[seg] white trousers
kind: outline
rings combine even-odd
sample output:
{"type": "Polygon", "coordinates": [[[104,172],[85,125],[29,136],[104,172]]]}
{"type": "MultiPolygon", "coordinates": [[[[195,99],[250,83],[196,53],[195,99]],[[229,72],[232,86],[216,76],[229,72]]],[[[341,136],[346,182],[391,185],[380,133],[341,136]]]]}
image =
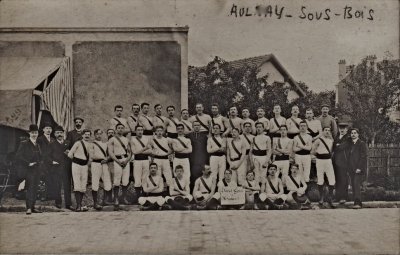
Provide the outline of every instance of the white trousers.
{"type": "Polygon", "coordinates": [[[285,176],[288,176],[290,164],[290,161],[288,160],[277,160],[279,161],[275,161],[272,163],[276,165],[278,169],[277,174],[282,173],[282,180],[285,180],[285,176]]]}
{"type": "Polygon", "coordinates": [[[213,178],[217,178],[221,179],[224,177],[224,173],[226,169],[226,156],[224,155],[222,156],[210,156],[210,164],[211,174],[213,178]]]}
{"type": "Polygon", "coordinates": [[[104,186],[104,190],[109,191],[110,191],[112,187],[110,173],[108,168],[108,164],[104,164],[93,162],[92,161],[91,168],[91,169],[92,190],[98,192],[100,179],[102,179],[104,186]]]}
{"type": "Polygon", "coordinates": [[[127,186],[129,183],[130,170],[130,166],[129,162],[123,169],[118,163],[114,162],[114,175],[113,182],[114,186],[119,186],[122,184],[123,186],[127,186]]]}
{"type": "Polygon", "coordinates": [[[150,164],[149,160],[134,160],[133,165],[134,184],[134,187],[137,188],[141,187],[144,179],[145,178],[149,175],[149,164],[150,164]]]}
{"type": "Polygon", "coordinates": [[[146,202],[147,201],[153,204],[156,203],[160,206],[161,206],[165,203],[165,199],[161,196],[156,196],[152,197],[139,197],[138,202],[140,205],[144,205],[146,202]]]}
{"type": "Polygon", "coordinates": [[[273,201],[279,198],[283,199],[284,201],[287,200],[287,196],[284,194],[273,194],[261,193],[259,197],[262,202],[264,202],[267,198],[272,200],[273,201]]]}
{"type": "Polygon", "coordinates": [[[253,154],[254,170],[255,176],[255,180],[258,182],[262,182],[263,180],[266,176],[267,172],[267,168],[264,168],[261,166],[266,165],[267,165],[267,157],[265,156],[254,156],[253,154]]]}
{"type": "Polygon", "coordinates": [[[87,181],[88,177],[88,165],[84,165],[84,166],[74,163],[72,163],[72,174],[74,187],[74,191],[81,192],[86,192],[87,181]]]}
{"type": "Polygon", "coordinates": [[[166,180],[167,186],[171,186],[169,185],[172,184],[172,180],[173,176],[172,173],[169,159],[160,159],[154,158],[154,163],[156,163],[158,167],[158,169],[157,173],[159,176],[164,175],[164,176],[166,180]]]}
{"type": "Polygon", "coordinates": [[[317,157],[316,161],[317,177],[317,184],[319,185],[323,185],[324,183],[324,174],[326,174],[328,181],[329,185],[333,186],[334,184],[335,186],[335,176],[333,167],[331,159],[318,159],[317,157]]]}
{"type": "Polygon", "coordinates": [[[295,163],[299,165],[299,170],[301,175],[302,174],[304,178],[305,182],[309,182],[310,178],[311,162],[311,156],[309,155],[301,155],[295,154],[295,163]]]}

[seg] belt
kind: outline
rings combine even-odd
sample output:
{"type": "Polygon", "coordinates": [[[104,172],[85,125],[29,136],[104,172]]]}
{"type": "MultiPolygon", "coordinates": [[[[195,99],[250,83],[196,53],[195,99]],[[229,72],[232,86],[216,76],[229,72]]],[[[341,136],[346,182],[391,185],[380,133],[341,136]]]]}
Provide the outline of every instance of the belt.
{"type": "Polygon", "coordinates": [[[231,161],[236,161],[240,160],[241,157],[236,157],[238,158],[234,158],[232,159],[231,157],[231,161]]]}
{"type": "Polygon", "coordinates": [[[253,150],[253,152],[252,152],[254,156],[266,156],[266,150],[253,150]]]}
{"type": "Polygon", "coordinates": [[[277,132],[275,133],[270,133],[270,136],[273,137],[281,137],[281,134],[277,132]]]}
{"type": "Polygon", "coordinates": [[[122,159],[128,157],[128,155],[126,154],[122,155],[116,155],[115,157],[118,159],[122,159]]]}
{"type": "Polygon", "coordinates": [[[162,156],[154,155],[153,157],[156,159],[168,159],[168,155],[162,156]]]}
{"type": "Polygon", "coordinates": [[[153,131],[151,130],[144,130],[143,133],[143,135],[153,135],[153,131]]]}
{"type": "Polygon", "coordinates": [[[250,151],[250,149],[247,149],[246,151],[246,155],[249,155],[250,151]]]}
{"type": "Polygon", "coordinates": [[[316,158],[319,159],[331,159],[331,154],[327,153],[329,154],[316,154],[316,158]]]}
{"type": "Polygon", "coordinates": [[[161,196],[164,194],[162,193],[145,193],[145,196],[150,197],[154,197],[161,196]]]}
{"type": "Polygon", "coordinates": [[[149,159],[149,155],[145,154],[136,154],[134,157],[135,160],[147,160],[149,159]]]}
{"type": "Polygon", "coordinates": [[[88,161],[87,159],[85,160],[79,158],[75,158],[75,156],[72,160],[72,162],[77,164],[80,165],[84,166],[87,165],[88,161]]]}
{"type": "Polygon", "coordinates": [[[310,154],[310,150],[306,150],[302,149],[302,150],[296,152],[295,154],[300,155],[309,155],[310,154]]]}
{"type": "Polygon", "coordinates": [[[225,154],[225,152],[213,152],[215,153],[211,153],[210,156],[218,156],[218,157],[226,155],[225,154]]]}
{"type": "Polygon", "coordinates": [[[184,159],[185,158],[189,158],[190,154],[188,153],[175,153],[175,158],[184,159]]]}
{"type": "Polygon", "coordinates": [[[175,133],[168,132],[167,135],[167,137],[172,138],[176,138],[179,136],[177,135],[179,134],[175,133]]]}
{"type": "Polygon", "coordinates": [[[92,162],[95,163],[100,163],[105,159],[93,159],[92,162]]]}
{"type": "Polygon", "coordinates": [[[276,155],[275,160],[276,161],[290,160],[289,159],[289,155],[276,155]]]}

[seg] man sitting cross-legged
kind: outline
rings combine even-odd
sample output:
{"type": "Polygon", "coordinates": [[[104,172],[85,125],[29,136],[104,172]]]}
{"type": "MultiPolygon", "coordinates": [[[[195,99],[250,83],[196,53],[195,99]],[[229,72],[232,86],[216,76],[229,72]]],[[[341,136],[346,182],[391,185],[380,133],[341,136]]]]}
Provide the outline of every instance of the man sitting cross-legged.
{"type": "Polygon", "coordinates": [[[211,170],[209,165],[205,165],[203,171],[203,175],[197,179],[196,179],[193,190],[193,197],[196,203],[197,207],[197,209],[217,209],[218,204],[218,200],[217,199],[213,197],[215,193],[216,183],[216,179],[211,176],[211,170]]]}
{"type": "Polygon", "coordinates": [[[273,164],[269,164],[267,172],[267,175],[262,184],[260,198],[260,202],[257,206],[261,209],[283,209],[286,207],[285,204],[286,196],[284,193],[283,185],[281,179],[277,175],[277,166],[273,164]]]}
{"type": "Polygon", "coordinates": [[[181,210],[185,210],[190,209],[190,204],[189,206],[190,200],[191,202],[193,198],[190,194],[190,187],[189,178],[184,178],[183,174],[184,170],[182,165],[177,165],[175,168],[175,176],[172,181],[172,185],[169,186],[169,194],[171,195],[166,197],[165,200],[172,208],[172,209],[181,210]]]}
{"type": "Polygon", "coordinates": [[[158,167],[156,163],[150,163],[150,175],[148,176],[142,181],[144,196],[139,197],[138,201],[141,206],[141,210],[157,210],[165,203],[165,199],[161,196],[164,188],[163,180],[161,176],[157,174],[158,167]]]}
{"type": "Polygon", "coordinates": [[[305,193],[307,188],[307,185],[305,181],[303,176],[299,173],[299,167],[297,164],[293,164],[290,169],[290,173],[286,178],[286,182],[287,188],[289,192],[287,195],[287,200],[291,205],[301,209],[310,209],[310,202],[308,198],[305,193]]]}

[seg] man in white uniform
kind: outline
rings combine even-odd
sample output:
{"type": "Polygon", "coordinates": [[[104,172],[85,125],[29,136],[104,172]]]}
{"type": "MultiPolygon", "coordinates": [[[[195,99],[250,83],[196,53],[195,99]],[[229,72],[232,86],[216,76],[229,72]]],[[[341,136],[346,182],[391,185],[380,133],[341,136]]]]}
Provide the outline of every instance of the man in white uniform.
{"type": "Polygon", "coordinates": [[[280,131],[281,137],[277,139],[275,143],[273,143],[273,147],[274,161],[273,163],[278,166],[278,175],[282,173],[282,180],[285,180],[285,176],[287,176],[289,172],[290,160],[290,156],[292,153],[293,141],[287,137],[287,128],[285,124],[280,127],[280,131]]]}
{"type": "Polygon", "coordinates": [[[196,107],[196,115],[193,116],[189,119],[192,124],[196,121],[200,123],[201,127],[200,128],[200,132],[203,133],[209,134],[209,133],[211,129],[211,119],[210,115],[206,114],[203,113],[204,109],[203,105],[201,103],[197,103],[195,109],[196,107]]]}
{"type": "Polygon", "coordinates": [[[208,138],[207,143],[207,152],[208,152],[210,156],[210,160],[211,174],[213,178],[223,178],[223,174],[226,168],[226,138],[221,137],[221,128],[219,124],[215,123],[213,126],[213,135],[208,138]]]}
{"type": "Polygon", "coordinates": [[[272,149],[272,145],[270,137],[265,134],[265,130],[264,126],[262,122],[257,122],[256,127],[257,135],[253,137],[252,150],[252,156],[254,164],[254,169],[255,179],[258,183],[262,182],[266,175],[268,165],[271,160],[272,149]]]}
{"type": "Polygon", "coordinates": [[[183,166],[183,171],[184,171],[183,175],[185,179],[190,180],[190,164],[189,159],[191,152],[192,154],[192,149],[191,140],[185,137],[184,132],[184,125],[182,124],[177,124],[177,129],[178,135],[176,139],[172,139],[171,142],[172,148],[175,153],[174,156],[173,165],[173,169],[174,169],[179,165],[183,166]]]}
{"type": "Polygon", "coordinates": [[[170,164],[169,156],[172,152],[170,145],[170,139],[163,136],[164,130],[162,126],[156,126],[156,135],[153,137],[151,147],[152,145],[152,154],[154,159],[153,161],[158,165],[158,170],[157,174],[160,176],[164,176],[168,187],[171,185],[173,176],[170,164]]]}
{"type": "Polygon", "coordinates": [[[191,194],[190,196],[190,186],[189,179],[185,179],[183,175],[184,171],[183,167],[181,165],[177,165],[175,168],[175,176],[173,180],[173,184],[169,188],[169,195],[171,196],[166,196],[165,199],[166,203],[170,205],[173,209],[181,210],[185,210],[189,209],[190,205],[189,204],[192,200],[193,198],[191,194]]]}
{"type": "Polygon", "coordinates": [[[292,113],[291,117],[286,120],[286,124],[288,128],[288,136],[291,140],[292,139],[299,133],[299,131],[300,126],[299,125],[302,120],[298,117],[299,113],[299,108],[297,105],[293,105],[295,106],[292,106],[291,115],[292,113]]]}
{"type": "Polygon", "coordinates": [[[116,105],[114,108],[115,116],[111,119],[109,121],[110,125],[109,128],[116,130],[116,126],[117,124],[121,124],[124,126],[123,135],[125,136],[130,133],[130,129],[128,124],[127,119],[122,117],[123,107],[120,105],[116,105]]]}
{"type": "Polygon", "coordinates": [[[144,196],[141,196],[138,201],[141,206],[141,210],[159,210],[160,207],[164,205],[165,201],[162,195],[164,188],[164,184],[163,180],[161,176],[157,174],[158,170],[158,165],[154,162],[150,164],[150,173],[143,181],[143,188],[144,196]]]}
{"type": "Polygon", "coordinates": [[[116,132],[115,136],[110,139],[108,143],[108,151],[110,156],[114,162],[114,170],[113,181],[114,189],[113,187],[114,197],[114,210],[119,210],[119,197],[118,197],[121,184],[122,184],[122,193],[121,202],[128,205],[128,201],[126,199],[127,190],[129,183],[130,167],[129,162],[131,158],[131,151],[129,141],[126,137],[123,136],[124,126],[121,124],[117,124],[116,128],[116,132]]]}
{"type": "Polygon", "coordinates": [[[227,160],[230,166],[230,169],[233,170],[232,175],[233,182],[237,182],[240,186],[244,182],[247,170],[246,151],[246,141],[240,138],[239,131],[237,128],[232,128],[232,138],[228,140],[227,145],[227,160]]]}
{"type": "Polygon", "coordinates": [[[281,125],[286,125],[286,120],[285,118],[281,116],[281,109],[280,105],[275,105],[273,109],[274,117],[270,119],[269,133],[271,138],[273,141],[275,143],[277,139],[281,137],[280,132],[279,133],[281,125]]]}
{"type": "Polygon", "coordinates": [[[322,205],[324,201],[324,174],[327,177],[329,186],[328,185],[329,193],[328,197],[326,200],[331,208],[333,208],[332,202],[334,186],[335,186],[335,177],[333,165],[331,160],[332,156],[333,141],[331,137],[331,130],[329,127],[325,127],[323,130],[322,136],[314,142],[312,150],[312,154],[315,155],[316,159],[317,178],[318,180],[317,182],[320,195],[320,199],[319,204],[322,205]]]}
{"type": "Polygon", "coordinates": [[[94,205],[94,209],[101,210],[101,206],[99,206],[98,202],[98,192],[100,179],[102,179],[104,186],[104,192],[110,192],[112,187],[110,173],[108,167],[108,162],[110,158],[107,152],[107,143],[103,142],[102,139],[103,131],[97,128],[94,132],[95,140],[93,143],[93,159],[91,164],[92,186],[92,194],[94,205]]]}
{"type": "Polygon", "coordinates": [[[311,161],[311,157],[310,153],[312,148],[312,137],[308,134],[307,133],[307,124],[305,121],[301,121],[300,124],[300,133],[296,136],[294,137],[293,142],[293,151],[295,154],[295,162],[299,167],[300,175],[304,177],[305,182],[309,183],[310,179],[311,161]]]}

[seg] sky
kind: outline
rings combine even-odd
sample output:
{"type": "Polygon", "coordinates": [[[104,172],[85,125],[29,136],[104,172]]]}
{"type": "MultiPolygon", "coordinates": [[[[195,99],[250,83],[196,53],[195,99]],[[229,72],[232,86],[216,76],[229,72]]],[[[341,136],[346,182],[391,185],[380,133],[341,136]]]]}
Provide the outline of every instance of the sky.
{"type": "Polygon", "coordinates": [[[0,4],[0,27],[164,27],[189,26],[189,32],[189,65],[198,66],[205,65],[218,55],[227,61],[273,53],[295,80],[304,82],[314,91],[332,90],[338,81],[338,61],[344,58],[348,64],[357,64],[364,56],[375,54],[380,61],[388,50],[395,58],[399,58],[399,1],[393,0],[269,0],[225,0],[112,0],[2,0],[0,4]],[[255,15],[257,5],[261,6],[259,10],[264,11],[262,16],[255,15]],[[246,13],[248,7],[248,16],[239,16],[246,13]],[[347,14],[345,19],[344,15],[345,9],[347,14]],[[321,16],[318,21],[315,16],[321,16]]]}

